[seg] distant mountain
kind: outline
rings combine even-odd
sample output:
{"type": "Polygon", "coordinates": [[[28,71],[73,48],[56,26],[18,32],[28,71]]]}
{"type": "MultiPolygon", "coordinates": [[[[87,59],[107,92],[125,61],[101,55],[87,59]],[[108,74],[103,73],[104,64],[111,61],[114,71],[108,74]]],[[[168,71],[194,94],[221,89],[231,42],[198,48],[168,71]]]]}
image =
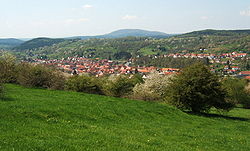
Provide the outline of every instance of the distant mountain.
{"type": "Polygon", "coordinates": [[[104,36],[112,38],[119,38],[131,36],[136,37],[168,37],[171,35],[162,32],[152,31],[143,30],[139,29],[121,29],[123,30],[118,30],[105,35],[104,36]]]}
{"type": "Polygon", "coordinates": [[[4,49],[9,49],[17,46],[23,43],[24,41],[17,39],[11,38],[7,38],[9,39],[0,39],[0,50],[1,48],[4,49]]]}
{"type": "Polygon", "coordinates": [[[25,42],[26,41],[32,40],[34,38],[18,38],[21,40],[25,42]]]}
{"type": "Polygon", "coordinates": [[[81,40],[92,39],[109,39],[113,38],[113,39],[117,38],[132,37],[145,37],[162,38],[166,38],[170,36],[172,36],[163,32],[149,31],[137,29],[123,29],[121,30],[115,31],[108,34],[103,35],[91,36],[79,36],[64,38],[55,39],[49,38],[36,38],[31,40],[25,41],[21,41],[23,42],[18,45],[15,45],[14,49],[22,51],[20,50],[34,49],[47,46],[51,46],[58,43],[62,42],[66,40],[81,39],[81,40]]]}
{"type": "Polygon", "coordinates": [[[47,38],[37,38],[27,41],[16,47],[13,48],[16,50],[21,50],[34,49],[47,46],[51,46],[58,43],[65,41],[65,39],[61,38],[57,39],[47,38]]]}
{"type": "Polygon", "coordinates": [[[161,32],[154,31],[150,31],[138,29],[123,29],[119,30],[112,32],[108,34],[103,35],[91,36],[82,36],[70,37],[67,39],[72,39],[79,38],[83,40],[87,39],[91,39],[110,38],[116,38],[133,37],[144,37],[161,38],[166,38],[172,36],[172,35],[161,32]]]}

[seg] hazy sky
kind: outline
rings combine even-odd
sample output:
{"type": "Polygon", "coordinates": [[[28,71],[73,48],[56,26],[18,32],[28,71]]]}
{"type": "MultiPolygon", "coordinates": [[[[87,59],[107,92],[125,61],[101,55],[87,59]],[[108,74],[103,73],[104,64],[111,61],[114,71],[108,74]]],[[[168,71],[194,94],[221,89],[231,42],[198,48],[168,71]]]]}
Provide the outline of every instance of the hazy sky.
{"type": "Polygon", "coordinates": [[[84,35],[95,35],[107,33],[118,29],[133,28],[160,31],[168,33],[180,33],[204,29],[250,29],[250,0],[0,0],[0,37],[34,38],[35,37],[62,37],[84,35]]]}

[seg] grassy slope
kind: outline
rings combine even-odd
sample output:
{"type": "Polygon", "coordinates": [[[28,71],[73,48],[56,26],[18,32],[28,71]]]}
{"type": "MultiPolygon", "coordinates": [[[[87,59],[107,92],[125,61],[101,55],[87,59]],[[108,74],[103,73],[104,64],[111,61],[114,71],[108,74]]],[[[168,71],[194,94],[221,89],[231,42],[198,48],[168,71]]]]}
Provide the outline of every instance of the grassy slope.
{"type": "MultiPolygon", "coordinates": [[[[107,151],[116,150],[123,151],[134,150],[147,150],[151,151],[156,150],[200,150],[208,151],[223,150],[233,150],[237,151],[244,150],[250,150],[250,121],[236,118],[232,119],[220,117],[205,117],[187,114],[166,105],[161,104],[123,99],[72,92],[56,91],[23,88],[19,86],[11,85],[6,85],[6,99],[0,102],[0,150],[49,150],[53,151],[58,150],[109,150],[107,151]]],[[[228,114],[244,118],[249,118],[250,110],[237,109],[228,114]]]]}

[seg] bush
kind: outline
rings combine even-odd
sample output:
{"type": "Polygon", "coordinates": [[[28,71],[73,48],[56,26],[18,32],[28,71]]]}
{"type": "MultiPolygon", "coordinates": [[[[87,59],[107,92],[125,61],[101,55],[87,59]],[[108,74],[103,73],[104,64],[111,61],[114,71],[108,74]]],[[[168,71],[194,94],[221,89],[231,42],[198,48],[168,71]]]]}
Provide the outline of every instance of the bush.
{"type": "Polygon", "coordinates": [[[226,101],[225,96],[226,98],[226,91],[222,87],[221,83],[220,83],[218,78],[215,74],[211,73],[209,68],[203,64],[198,63],[186,68],[177,76],[171,80],[171,82],[168,87],[167,91],[167,95],[165,99],[170,103],[183,110],[190,110],[194,112],[204,112],[209,111],[210,108],[214,107],[218,109],[228,110],[234,107],[232,103],[226,101]]]}
{"type": "Polygon", "coordinates": [[[66,83],[66,89],[69,90],[80,92],[90,93],[95,94],[103,94],[102,89],[101,80],[94,77],[91,77],[86,75],[78,76],[77,75],[69,78],[66,83]]]}
{"type": "Polygon", "coordinates": [[[170,77],[172,77],[173,76],[159,75],[159,73],[153,73],[149,75],[147,79],[144,80],[144,83],[140,83],[136,84],[136,85],[133,89],[133,94],[132,98],[141,100],[150,101],[162,100],[164,98],[167,86],[168,86],[170,77]]]}
{"type": "Polygon", "coordinates": [[[246,98],[244,102],[241,102],[241,104],[242,104],[244,108],[249,109],[250,109],[250,98],[248,94],[247,100],[246,98]]]}
{"type": "Polygon", "coordinates": [[[0,79],[1,79],[3,83],[15,83],[17,79],[16,66],[16,61],[15,57],[9,54],[3,54],[0,58],[0,79]]]}
{"type": "Polygon", "coordinates": [[[66,79],[62,72],[55,70],[53,71],[51,71],[51,75],[50,75],[51,77],[50,82],[48,86],[50,89],[59,90],[64,90],[65,86],[65,83],[66,79]]]}
{"type": "Polygon", "coordinates": [[[248,80],[248,83],[246,87],[245,88],[246,94],[247,92],[248,100],[247,98],[244,102],[240,102],[242,103],[244,108],[246,108],[250,109],[250,83],[248,80]]]}
{"type": "Polygon", "coordinates": [[[231,101],[232,103],[237,104],[243,104],[244,107],[247,107],[250,103],[250,97],[248,93],[247,92],[246,87],[248,83],[247,82],[245,79],[229,78],[227,78],[222,81],[223,85],[227,92],[227,99],[231,101]]]}
{"type": "Polygon", "coordinates": [[[0,80],[0,99],[2,99],[4,95],[4,88],[2,83],[1,82],[0,80]]]}
{"type": "Polygon", "coordinates": [[[63,75],[59,72],[50,68],[46,67],[42,65],[32,65],[27,63],[23,63],[18,65],[18,77],[17,79],[18,83],[24,86],[31,87],[47,88],[54,89],[64,89],[64,83],[65,79],[63,75]]]}
{"type": "Polygon", "coordinates": [[[105,90],[104,90],[106,95],[110,96],[119,97],[123,97],[131,95],[133,89],[136,84],[142,82],[142,80],[140,76],[138,75],[128,76],[124,75],[120,75],[118,76],[111,76],[107,81],[105,86],[105,90]]]}
{"type": "Polygon", "coordinates": [[[248,94],[250,94],[250,82],[248,82],[247,87],[246,85],[245,89],[248,94]]]}

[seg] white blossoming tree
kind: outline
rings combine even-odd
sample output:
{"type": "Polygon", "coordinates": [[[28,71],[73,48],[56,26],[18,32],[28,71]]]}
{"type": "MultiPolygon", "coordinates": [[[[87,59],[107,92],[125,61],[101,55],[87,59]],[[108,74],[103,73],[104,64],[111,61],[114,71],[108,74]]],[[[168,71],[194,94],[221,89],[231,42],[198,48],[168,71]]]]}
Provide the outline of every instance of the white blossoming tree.
{"type": "Polygon", "coordinates": [[[144,83],[137,84],[133,89],[133,98],[136,99],[148,101],[155,101],[163,99],[167,87],[170,81],[170,77],[171,79],[172,75],[159,75],[159,73],[155,72],[156,73],[151,73],[144,81],[144,83]]]}

